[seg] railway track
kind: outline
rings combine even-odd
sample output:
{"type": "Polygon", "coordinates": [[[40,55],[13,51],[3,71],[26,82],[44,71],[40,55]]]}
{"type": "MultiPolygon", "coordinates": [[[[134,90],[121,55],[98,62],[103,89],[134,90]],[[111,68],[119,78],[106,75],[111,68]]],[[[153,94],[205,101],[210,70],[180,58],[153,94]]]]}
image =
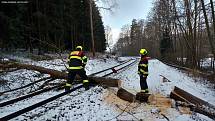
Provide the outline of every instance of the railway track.
{"type": "MultiPolygon", "coordinates": [[[[74,91],[83,87],[82,83],[81,85],[77,86],[70,90],[71,91],[61,93],[49,98],[35,104],[25,108],[17,111],[15,112],[0,118],[0,120],[9,120],[18,116],[22,114],[32,110],[45,104],[57,99],[58,98],[63,96],[74,91]]],[[[104,72],[109,71],[109,72],[104,74],[102,77],[106,77],[114,73],[116,73],[115,71],[118,71],[125,69],[130,66],[136,63],[138,61],[136,60],[129,60],[117,65],[103,70],[92,74],[88,76],[94,76],[100,74],[104,72]],[[116,70],[114,71],[112,70],[116,70]]],[[[46,92],[56,89],[62,86],[63,85],[58,85],[51,87],[36,91],[36,92],[26,95],[1,103],[0,102],[0,107],[1,107],[16,103],[19,101],[24,100],[26,99],[40,94],[46,92]]],[[[96,85],[91,85],[94,86],[96,85]]]]}
{"type": "MultiPolygon", "coordinates": [[[[42,93],[44,93],[54,89],[60,88],[63,84],[59,85],[55,85],[54,87],[50,87],[38,90],[26,95],[21,96],[7,101],[3,102],[0,103],[0,107],[6,106],[17,102],[31,97],[38,95],[42,93]]],[[[31,83],[22,87],[18,88],[3,92],[1,93],[5,93],[14,91],[25,88],[26,87],[27,87],[42,81],[45,79],[50,79],[47,81],[45,81],[45,83],[48,82],[50,82],[51,79],[51,81],[55,80],[49,77],[46,78],[42,79],[41,79],[33,83],[31,83]]],[[[132,60],[127,60],[129,61],[126,61],[122,63],[112,67],[108,68],[92,74],[88,76],[94,76],[98,74],[102,73],[106,71],[112,70],[114,68],[119,67],[131,61],[132,60]]],[[[110,72],[112,73],[109,73],[105,75],[104,76],[104,77],[110,75],[114,73],[115,72],[110,72]]],[[[132,64],[131,62],[129,65],[132,64]]],[[[120,70],[122,69],[121,67],[120,70]]]]}
{"type": "Polygon", "coordinates": [[[21,87],[20,87],[13,89],[2,92],[0,92],[1,95],[6,93],[15,91],[26,88],[27,87],[29,87],[37,83],[41,82],[45,80],[51,79],[51,77],[44,77],[46,78],[42,78],[34,82],[28,84],[21,87]]]}
{"type": "MultiPolygon", "coordinates": [[[[21,87],[20,87],[13,89],[2,92],[0,92],[0,95],[11,92],[26,88],[36,84],[40,82],[44,81],[44,84],[48,82],[50,82],[54,80],[56,80],[50,77],[44,77],[46,78],[42,78],[38,80],[28,84],[21,87]]],[[[117,67],[127,63],[131,61],[132,60],[129,60],[125,61],[115,66],[102,70],[98,72],[96,72],[92,74],[88,75],[90,76],[93,76],[98,74],[101,73],[102,73],[109,70],[117,67]]]]}

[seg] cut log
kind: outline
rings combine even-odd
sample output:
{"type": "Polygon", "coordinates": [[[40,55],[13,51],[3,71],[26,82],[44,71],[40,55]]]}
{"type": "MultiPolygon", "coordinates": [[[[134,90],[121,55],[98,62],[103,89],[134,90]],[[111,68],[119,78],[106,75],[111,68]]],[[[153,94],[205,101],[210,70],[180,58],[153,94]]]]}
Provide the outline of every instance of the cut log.
{"type": "MultiPolygon", "coordinates": [[[[11,68],[24,69],[37,71],[41,73],[48,74],[53,78],[60,79],[66,79],[68,78],[68,74],[67,73],[55,70],[42,67],[28,64],[14,63],[9,63],[5,64],[0,64],[0,68],[11,68]]],[[[120,87],[121,82],[120,81],[119,79],[109,78],[99,77],[95,77],[89,76],[89,80],[94,83],[103,85],[113,87],[120,87]]],[[[80,77],[75,78],[78,79],[80,79],[80,77]]]]}
{"type": "Polygon", "coordinates": [[[171,91],[170,97],[178,101],[182,101],[188,103],[190,106],[191,110],[195,111],[196,112],[200,113],[209,117],[213,119],[215,119],[215,109],[213,105],[197,97],[196,97],[189,93],[177,87],[176,86],[172,92],[171,91]]]}
{"type": "Polygon", "coordinates": [[[126,90],[122,88],[121,88],[117,91],[117,95],[120,99],[130,102],[134,102],[135,100],[135,95],[134,95],[126,90]]]}
{"type": "Polygon", "coordinates": [[[147,94],[139,92],[136,94],[136,100],[140,101],[141,102],[147,102],[150,95],[151,94],[147,94]]]}
{"type": "Polygon", "coordinates": [[[186,102],[191,103],[195,105],[204,105],[210,107],[215,108],[213,105],[197,97],[196,97],[189,93],[175,86],[173,91],[171,92],[170,97],[171,98],[175,99],[176,100],[186,102]]]}

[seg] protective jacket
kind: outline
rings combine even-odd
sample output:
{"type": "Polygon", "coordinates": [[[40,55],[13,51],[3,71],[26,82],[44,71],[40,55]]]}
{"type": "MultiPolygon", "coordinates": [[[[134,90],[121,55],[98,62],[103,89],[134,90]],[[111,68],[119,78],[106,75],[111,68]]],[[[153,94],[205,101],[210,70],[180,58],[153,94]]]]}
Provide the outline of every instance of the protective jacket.
{"type": "Polygon", "coordinates": [[[141,57],[141,59],[138,65],[138,73],[141,75],[148,76],[148,59],[145,55],[145,57],[141,57]]]}
{"type": "Polygon", "coordinates": [[[83,69],[84,68],[86,64],[88,59],[87,58],[84,54],[84,52],[82,51],[72,51],[70,54],[68,60],[69,58],[69,69],[74,70],[79,69],[83,69]]]}

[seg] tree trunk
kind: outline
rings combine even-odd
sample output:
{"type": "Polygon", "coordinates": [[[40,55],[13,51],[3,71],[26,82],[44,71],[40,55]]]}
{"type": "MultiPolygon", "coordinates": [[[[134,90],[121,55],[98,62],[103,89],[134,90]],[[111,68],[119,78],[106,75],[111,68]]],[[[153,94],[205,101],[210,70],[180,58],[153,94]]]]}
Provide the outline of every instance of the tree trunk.
{"type": "Polygon", "coordinates": [[[201,0],[202,8],[205,20],[206,27],[209,40],[210,46],[211,46],[211,50],[214,57],[215,55],[214,44],[213,39],[211,35],[209,24],[209,23],[206,11],[205,7],[204,0],[201,0]]]}
{"type": "Polygon", "coordinates": [[[135,100],[135,95],[134,95],[126,90],[122,88],[121,88],[117,91],[117,95],[120,99],[130,102],[134,102],[135,100]]]}
{"type": "Polygon", "coordinates": [[[95,48],[94,37],[94,33],[93,29],[94,31],[93,26],[93,20],[92,7],[92,0],[89,0],[90,10],[90,23],[91,27],[90,25],[91,29],[91,35],[92,47],[93,57],[95,57],[95,48]]]}
{"type": "MultiPolygon", "coordinates": [[[[67,73],[55,70],[42,67],[38,66],[25,64],[15,63],[10,63],[6,64],[4,63],[0,63],[0,68],[4,69],[3,70],[7,68],[11,68],[24,69],[37,71],[41,73],[49,74],[52,78],[65,79],[69,78],[67,73]]],[[[88,79],[92,82],[96,83],[97,84],[103,85],[111,87],[120,87],[121,81],[118,79],[111,78],[97,77],[89,76],[88,79]]],[[[76,77],[76,79],[80,79],[80,77],[76,77]]]]}
{"type": "Polygon", "coordinates": [[[215,36],[215,18],[214,7],[213,0],[210,0],[211,8],[212,14],[213,26],[214,31],[212,32],[214,32],[214,36],[213,37],[215,36]]]}
{"type": "Polygon", "coordinates": [[[211,104],[197,97],[196,97],[189,93],[177,87],[176,86],[172,92],[171,91],[170,98],[172,98],[176,100],[185,102],[191,105],[193,104],[195,105],[191,107],[192,110],[205,115],[213,119],[215,119],[215,115],[214,110],[215,112],[215,106],[214,106],[211,104]]]}
{"type": "Polygon", "coordinates": [[[211,104],[197,97],[196,97],[189,93],[177,87],[176,86],[172,92],[171,91],[170,97],[176,100],[182,101],[190,103],[197,105],[203,105],[213,108],[215,108],[215,106],[214,106],[211,104]]]}

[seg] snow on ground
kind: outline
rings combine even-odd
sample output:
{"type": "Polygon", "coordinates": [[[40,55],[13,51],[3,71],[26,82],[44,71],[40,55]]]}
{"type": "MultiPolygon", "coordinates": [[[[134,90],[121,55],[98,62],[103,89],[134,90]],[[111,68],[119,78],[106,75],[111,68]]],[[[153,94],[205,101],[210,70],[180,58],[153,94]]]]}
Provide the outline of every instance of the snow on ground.
{"type": "Polygon", "coordinates": [[[188,92],[214,105],[215,105],[215,90],[210,87],[210,85],[208,85],[204,84],[205,80],[198,78],[192,78],[187,76],[187,74],[183,73],[180,71],[174,68],[168,66],[157,60],[151,60],[149,64],[150,64],[149,73],[151,72],[148,79],[149,87],[150,88],[152,92],[157,92],[155,91],[161,92],[164,94],[168,95],[173,88],[174,86],[178,86],[178,87],[183,89],[188,92]],[[162,79],[160,75],[164,76],[172,82],[170,82],[162,83],[163,80],[162,79]]]}
{"type": "MultiPolygon", "coordinates": [[[[65,121],[69,120],[72,121],[76,120],[81,121],[90,120],[94,121],[95,120],[137,120],[141,119],[147,121],[167,121],[163,116],[156,112],[157,107],[144,103],[141,104],[137,103],[129,103],[120,99],[116,95],[116,88],[105,88],[97,86],[85,92],[83,88],[68,95],[62,97],[45,105],[27,113],[12,120],[40,120],[65,121]],[[123,113],[122,110],[126,110],[123,113]]],[[[215,90],[208,85],[201,83],[202,79],[194,79],[174,68],[170,67],[155,59],[149,61],[149,75],[147,80],[149,87],[150,92],[155,94],[160,93],[166,96],[169,95],[174,86],[177,86],[210,103],[215,105],[215,90]],[[164,76],[170,80],[170,82],[163,82],[163,79],[160,75],[164,76]]],[[[122,87],[135,94],[140,91],[139,80],[139,76],[137,73],[137,63],[132,66],[122,70],[118,73],[110,75],[110,77],[118,78],[122,80],[122,87]]],[[[94,59],[90,60],[86,66],[86,71],[88,75],[105,69],[116,65],[123,61],[129,60],[132,57],[124,57],[117,60],[112,58],[106,59],[94,59]]],[[[212,121],[212,120],[203,115],[197,114],[193,115],[187,114],[182,114],[173,108],[169,108],[164,111],[166,116],[172,121],[190,121],[201,120],[212,121]]],[[[58,70],[65,70],[64,64],[61,59],[56,59],[52,60],[35,62],[31,62],[32,64],[58,70]]],[[[22,109],[27,106],[26,102],[21,102],[13,106],[9,107],[4,107],[0,108],[0,117],[13,112],[18,109],[18,106],[23,105],[22,109]]],[[[63,90],[59,91],[51,91],[28,100],[32,105],[37,102],[34,100],[40,101],[44,99],[53,95],[61,93],[63,90]]],[[[10,76],[12,77],[18,75],[20,70],[14,72],[10,72],[5,75],[1,76],[1,78],[11,80],[10,76]]],[[[29,76],[34,77],[35,71],[32,75],[31,72],[25,70],[23,73],[25,72],[29,74],[29,76]]]]}
{"type": "Polygon", "coordinates": [[[211,66],[211,62],[215,63],[214,62],[214,58],[205,58],[201,60],[201,66],[206,67],[210,67],[211,66]]]}
{"type": "MultiPolygon", "coordinates": [[[[204,82],[205,81],[197,78],[195,79],[187,76],[187,74],[183,73],[176,69],[168,66],[157,60],[150,60],[149,63],[149,75],[147,79],[148,84],[150,92],[153,93],[161,93],[167,96],[168,96],[175,86],[177,86],[194,95],[210,103],[215,105],[215,90],[210,88],[210,86],[200,82],[204,82]],[[163,79],[162,75],[163,76],[170,80],[172,82],[164,82],[163,84],[163,79]]],[[[127,70],[124,72],[116,75],[115,78],[118,78],[124,81],[124,83],[122,83],[122,87],[126,88],[126,89],[135,94],[136,94],[136,92],[140,91],[139,78],[138,74],[137,73],[137,65],[130,70],[127,70]]]]}

